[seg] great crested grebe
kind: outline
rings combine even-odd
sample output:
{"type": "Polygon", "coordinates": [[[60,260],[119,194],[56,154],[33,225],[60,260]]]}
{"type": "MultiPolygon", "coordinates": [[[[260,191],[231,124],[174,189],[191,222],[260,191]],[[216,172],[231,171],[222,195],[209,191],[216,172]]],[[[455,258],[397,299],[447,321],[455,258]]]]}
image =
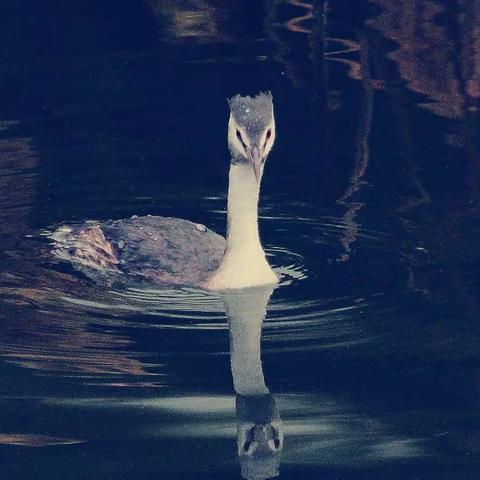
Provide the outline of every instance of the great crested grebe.
{"type": "Polygon", "coordinates": [[[203,226],[183,219],[152,216],[136,217],[93,224],[88,222],[80,226],[63,226],[51,235],[54,245],[53,253],[59,258],[71,262],[74,267],[93,279],[123,284],[148,283],[195,286],[209,290],[225,290],[278,283],[278,277],[269,265],[260,241],[258,226],[258,206],[260,187],[266,159],[275,141],[275,123],[271,93],[260,93],[254,97],[237,95],[229,100],[230,114],[228,125],[228,144],[231,155],[229,177],[227,220],[228,227],[226,239],[203,226]]]}

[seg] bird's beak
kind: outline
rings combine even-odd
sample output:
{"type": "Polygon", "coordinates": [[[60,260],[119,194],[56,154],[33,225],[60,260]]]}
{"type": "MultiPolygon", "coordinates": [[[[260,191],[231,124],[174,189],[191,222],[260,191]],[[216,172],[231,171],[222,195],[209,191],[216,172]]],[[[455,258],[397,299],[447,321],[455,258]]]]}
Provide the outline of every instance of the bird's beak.
{"type": "Polygon", "coordinates": [[[255,145],[250,151],[250,154],[252,165],[255,175],[257,182],[260,182],[261,172],[262,161],[262,157],[259,150],[255,145]]]}

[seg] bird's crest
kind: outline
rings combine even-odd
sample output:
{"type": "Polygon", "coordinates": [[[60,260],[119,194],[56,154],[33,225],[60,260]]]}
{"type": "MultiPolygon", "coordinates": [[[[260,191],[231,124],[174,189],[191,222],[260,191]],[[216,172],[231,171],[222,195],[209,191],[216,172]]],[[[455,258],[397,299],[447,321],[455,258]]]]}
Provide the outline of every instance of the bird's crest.
{"type": "Polygon", "coordinates": [[[254,128],[263,127],[269,124],[272,119],[273,113],[273,98],[271,92],[259,92],[255,97],[236,95],[228,100],[231,112],[237,123],[247,128],[247,129],[254,128]]]}

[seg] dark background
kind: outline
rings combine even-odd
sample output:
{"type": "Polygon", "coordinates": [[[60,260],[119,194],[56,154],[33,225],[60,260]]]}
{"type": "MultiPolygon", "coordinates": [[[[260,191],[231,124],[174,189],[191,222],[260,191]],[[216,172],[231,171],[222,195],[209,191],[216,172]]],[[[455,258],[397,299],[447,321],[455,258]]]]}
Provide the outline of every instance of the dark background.
{"type": "Polygon", "coordinates": [[[42,233],[63,223],[146,214],[171,215],[201,222],[224,234],[228,152],[226,147],[227,97],[271,89],[274,98],[278,137],[262,185],[261,226],[263,242],[290,281],[275,292],[263,330],[264,377],[278,401],[286,432],[280,478],[477,479],[480,463],[479,385],[480,359],[479,301],[480,57],[480,6],[477,1],[389,0],[321,2],[271,1],[12,1],[0,0],[0,452],[1,479],[237,478],[234,405],[228,356],[228,334],[223,313],[191,294],[159,297],[155,294],[106,292],[67,266],[53,263],[42,233]],[[67,445],[65,439],[81,439],[84,443],[67,445]],[[19,435],[31,436],[19,447],[19,435]]]}

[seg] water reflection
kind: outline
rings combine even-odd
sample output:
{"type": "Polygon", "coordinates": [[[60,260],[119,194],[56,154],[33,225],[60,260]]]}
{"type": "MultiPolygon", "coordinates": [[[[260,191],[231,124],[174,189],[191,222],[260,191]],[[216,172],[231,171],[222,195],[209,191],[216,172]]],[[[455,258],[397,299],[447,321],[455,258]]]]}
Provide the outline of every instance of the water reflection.
{"type": "Polygon", "coordinates": [[[357,239],[359,228],[360,225],[354,220],[365,204],[362,202],[354,199],[355,195],[366,182],[364,178],[366,174],[370,159],[370,136],[372,123],[373,111],[374,90],[372,86],[370,71],[368,43],[364,35],[361,33],[360,40],[361,49],[360,54],[360,71],[362,82],[362,97],[361,108],[358,131],[356,141],[355,163],[353,171],[349,180],[349,186],[344,194],[337,202],[346,206],[346,211],[343,218],[346,229],[340,240],[345,252],[339,257],[338,261],[345,261],[349,259],[352,251],[352,245],[357,239]]]}
{"type": "Polygon", "coordinates": [[[424,108],[444,117],[453,118],[464,118],[478,109],[480,94],[480,4],[475,1],[452,2],[448,4],[442,2],[429,0],[410,0],[400,3],[394,0],[371,0],[381,8],[379,15],[368,21],[368,25],[399,46],[388,56],[398,65],[399,73],[412,91],[425,95],[427,99],[423,104],[424,108]],[[443,20],[449,18],[448,23],[443,20]]]}
{"type": "Polygon", "coordinates": [[[6,251],[10,246],[5,245],[7,238],[4,234],[19,233],[26,231],[28,223],[30,211],[34,204],[37,187],[37,176],[35,170],[38,160],[37,155],[32,145],[32,140],[22,132],[18,121],[0,121],[0,206],[0,233],[3,239],[3,245],[6,251]]]}
{"type": "Polygon", "coordinates": [[[262,324],[266,314],[266,308],[275,287],[271,286],[228,292],[222,295],[229,324],[231,370],[236,394],[237,430],[237,450],[243,478],[250,480],[262,480],[274,477],[279,474],[280,457],[283,449],[283,425],[275,399],[266,386],[261,361],[261,338],[262,324]]]}
{"type": "MultiPolygon", "coordinates": [[[[129,352],[128,347],[133,342],[127,336],[108,327],[113,321],[96,314],[89,315],[85,308],[80,308],[62,300],[62,296],[67,292],[94,297],[96,288],[72,276],[46,268],[30,268],[25,262],[33,264],[39,252],[25,252],[10,260],[10,271],[6,272],[0,290],[2,301],[0,305],[0,333],[1,355],[3,360],[44,374],[71,375],[95,377],[95,376],[148,375],[144,365],[134,352],[129,352]],[[105,321],[104,328],[95,328],[94,323],[105,321]]],[[[33,243],[27,243],[31,248],[33,243]]]]}
{"type": "Polygon", "coordinates": [[[148,3],[154,15],[158,22],[158,26],[164,40],[174,43],[193,43],[202,45],[216,43],[230,43],[248,40],[249,36],[253,41],[261,29],[263,9],[260,2],[247,2],[235,4],[205,0],[149,0],[148,3]],[[248,21],[238,21],[239,17],[248,21]]]}

